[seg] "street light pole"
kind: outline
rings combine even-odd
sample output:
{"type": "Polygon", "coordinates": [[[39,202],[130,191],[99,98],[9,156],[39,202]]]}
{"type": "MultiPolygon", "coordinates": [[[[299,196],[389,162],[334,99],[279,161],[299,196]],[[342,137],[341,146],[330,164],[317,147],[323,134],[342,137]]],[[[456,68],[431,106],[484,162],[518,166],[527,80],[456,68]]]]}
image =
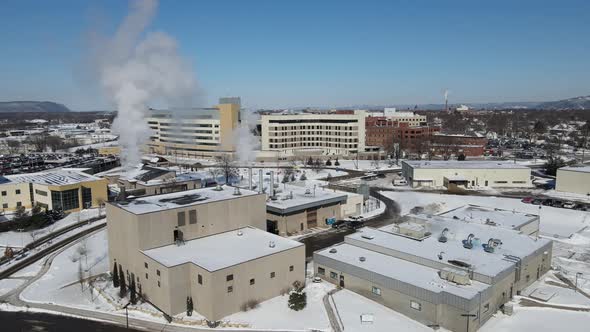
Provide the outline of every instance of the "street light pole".
{"type": "Polygon", "coordinates": [[[129,325],[128,312],[128,307],[131,303],[132,302],[128,302],[123,308],[125,309],[126,315],[126,328],[129,329],[129,325]]]}
{"type": "Polygon", "coordinates": [[[471,317],[477,317],[477,315],[475,314],[461,314],[462,317],[466,317],[467,321],[467,327],[466,332],[469,332],[469,322],[471,317]]]}

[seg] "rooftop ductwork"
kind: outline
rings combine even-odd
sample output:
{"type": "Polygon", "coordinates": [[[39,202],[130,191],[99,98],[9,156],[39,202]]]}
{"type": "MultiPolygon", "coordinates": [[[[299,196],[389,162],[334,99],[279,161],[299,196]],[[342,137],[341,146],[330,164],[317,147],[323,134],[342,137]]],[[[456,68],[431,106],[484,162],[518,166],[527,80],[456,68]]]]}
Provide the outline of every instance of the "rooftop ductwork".
{"type": "Polygon", "coordinates": [[[440,237],[438,238],[438,242],[445,243],[448,241],[447,236],[446,236],[449,230],[448,228],[444,228],[442,232],[441,233],[440,237]]]}

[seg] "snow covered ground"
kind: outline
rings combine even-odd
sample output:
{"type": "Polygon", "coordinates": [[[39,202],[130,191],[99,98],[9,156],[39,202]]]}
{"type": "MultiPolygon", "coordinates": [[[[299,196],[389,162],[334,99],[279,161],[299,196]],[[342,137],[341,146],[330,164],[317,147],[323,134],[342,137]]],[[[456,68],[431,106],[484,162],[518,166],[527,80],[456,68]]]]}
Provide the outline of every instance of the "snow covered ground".
{"type": "Polygon", "coordinates": [[[288,295],[280,296],[261,303],[259,307],[246,312],[239,312],[226,317],[222,320],[228,322],[247,324],[250,328],[266,329],[310,330],[308,329],[330,330],[330,325],[322,300],[323,296],[336,286],[323,281],[320,283],[313,283],[308,280],[305,290],[307,294],[307,305],[303,310],[295,311],[288,308],[288,295]]]}
{"type": "Polygon", "coordinates": [[[425,332],[432,331],[432,329],[409,318],[397,312],[367,298],[345,289],[332,295],[338,313],[344,326],[344,331],[356,331],[379,332],[397,331],[418,332],[425,332]],[[371,315],[373,319],[373,323],[361,323],[360,315],[367,314],[371,315]]]}
{"type": "Polygon", "coordinates": [[[1,296],[18,287],[26,281],[23,279],[3,279],[1,280],[0,281],[0,296],[1,296]]]}
{"type": "Polygon", "coordinates": [[[546,332],[562,331],[575,332],[584,332],[588,331],[590,323],[590,314],[587,312],[581,312],[561,310],[548,308],[526,307],[516,306],[513,315],[509,316],[499,313],[496,314],[478,331],[483,332],[506,332],[523,331],[546,332]]]}
{"type": "Polygon", "coordinates": [[[409,213],[411,209],[417,206],[421,206],[428,207],[428,212],[434,214],[446,211],[468,204],[472,204],[490,207],[498,207],[504,209],[513,210],[534,214],[539,214],[541,219],[540,226],[540,230],[541,234],[552,237],[568,238],[585,227],[590,226],[590,213],[587,212],[544,206],[540,208],[536,205],[522,203],[519,199],[485,196],[452,195],[444,194],[426,193],[410,191],[381,191],[381,193],[397,202],[400,206],[402,215],[409,213]]]}
{"type": "MultiPolygon", "coordinates": [[[[97,217],[100,209],[94,208],[92,209],[86,209],[79,212],[74,212],[70,213],[64,218],[45,228],[36,231],[18,232],[11,231],[5,232],[0,232],[0,249],[7,246],[20,248],[25,245],[33,241],[32,233],[35,233],[35,237],[36,239],[46,235],[52,232],[76,223],[89,219],[97,217]]],[[[100,211],[104,216],[104,209],[100,211]]]]}

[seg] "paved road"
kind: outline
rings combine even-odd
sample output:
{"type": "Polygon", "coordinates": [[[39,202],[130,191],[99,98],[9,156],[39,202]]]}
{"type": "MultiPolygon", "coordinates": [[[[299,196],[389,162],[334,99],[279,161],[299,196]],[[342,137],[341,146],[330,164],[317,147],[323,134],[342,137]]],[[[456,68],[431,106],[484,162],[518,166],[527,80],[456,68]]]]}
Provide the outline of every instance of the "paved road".
{"type": "Polygon", "coordinates": [[[6,312],[0,311],[0,320],[2,323],[2,331],[11,332],[24,331],[63,332],[78,332],[82,331],[107,332],[140,331],[133,329],[127,329],[123,326],[118,326],[100,322],[83,319],[43,313],[19,312],[6,312]]]}
{"type": "MultiPolygon", "coordinates": [[[[302,239],[301,242],[305,244],[306,248],[306,257],[313,257],[313,252],[333,245],[342,242],[345,236],[355,232],[355,230],[343,229],[331,229],[302,239]]],[[[375,227],[379,227],[396,222],[399,216],[400,210],[399,205],[392,200],[372,191],[371,195],[380,199],[386,204],[385,213],[375,218],[365,222],[365,226],[375,227]]]]}

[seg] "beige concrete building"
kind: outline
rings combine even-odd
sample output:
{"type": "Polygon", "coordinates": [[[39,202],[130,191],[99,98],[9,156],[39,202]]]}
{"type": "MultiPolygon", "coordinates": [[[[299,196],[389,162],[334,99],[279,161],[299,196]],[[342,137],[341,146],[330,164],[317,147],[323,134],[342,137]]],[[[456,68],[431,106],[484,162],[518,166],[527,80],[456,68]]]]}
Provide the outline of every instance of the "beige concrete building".
{"type": "Polygon", "coordinates": [[[355,111],[354,114],[320,113],[306,113],[282,115],[262,115],[261,120],[261,150],[275,152],[278,158],[289,158],[296,156],[324,155],[329,156],[352,156],[365,151],[365,111],[355,111]]]}
{"type": "Polygon", "coordinates": [[[151,114],[147,120],[150,128],[153,132],[147,145],[147,153],[192,157],[210,157],[235,153],[234,140],[234,129],[238,126],[240,118],[240,108],[239,99],[224,100],[220,102],[234,102],[232,103],[222,103],[212,108],[201,108],[166,110],[150,110],[151,114]]]}
{"type": "Polygon", "coordinates": [[[563,167],[557,170],[556,179],[556,190],[562,192],[566,192],[579,194],[584,195],[590,195],[590,166],[569,166],[567,167],[563,167]]]}
{"type": "Polygon", "coordinates": [[[173,315],[186,311],[186,298],[192,297],[195,310],[211,321],[217,321],[226,316],[241,310],[245,303],[252,300],[263,301],[279,295],[296,281],[305,282],[305,249],[303,244],[266,232],[265,213],[266,194],[226,187],[222,188],[206,188],[170,194],[151,196],[107,205],[107,227],[109,239],[109,256],[112,267],[115,263],[140,285],[145,298],[164,312],[173,315]]]}
{"type": "Polygon", "coordinates": [[[12,211],[21,206],[28,209],[37,204],[46,209],[51,210],[61,209],[65,212],[78,211],[84,208],[97,207],[106,202],[108,198],[107,187],[108,181],[78,170],[70,169],[63,169],[43,172],[12,175],[0,177],[0,203],[3,211],[12,211]]]}
{"type": "Polygon", "coordinates": [[[102,156],[111,155],[116,155],[116,156],[120,155],[121,151],[121,148],[118,146],[108,146],[104,147],[99,147],[98,150],[98,154],[102,156]]]}
{"type": "Polygon", "coordinates": [[[281,184],[279,187],[280,191],[275,196],[267,199],[267,229],[271,232],[284,236],[288,236],[303,232],[313,228],[327,228],[334,222],[350,215],[357,215],[361,214],[363,201],[363,195],[345,193],[318,187],[304,187],[293,185],[281,184]]]}
{"type": "Polygon", "coordinates": [[[427,126],[427,117],[424,115],[420,115],[410,111],[399,111],[394,108],[385,108],[383,112],[377,112],[367,113],[368,115],[373,116],[383,116],[389,120],[397,121],[399,123],[407,123],[411,127],[427,126]]]}
{"type": "Polygon", "coordinates": [[[453,186],[476,187],[509,188],[528,188],[532,187],[531,172],[530,168],[509,162],[485,161],[429,161],[425,160],[417,161],[402,161],[402,175],[412,187],[445,187],[449,188],[453,186]]]}
{"type": "Polygon", "coordinates": [[[437,216],[407,216],[401,224],[384,226],[378,229],[366,227],[346,237],[343,243],[313,253],[315,274],[330,282],[365,296],[428,326],[438,326],[457,332],[474,332],[515,295],[541,277],[551,268],[552,241],[544,238],[533,238],[519,231],[501,227],[437,216]]]}

